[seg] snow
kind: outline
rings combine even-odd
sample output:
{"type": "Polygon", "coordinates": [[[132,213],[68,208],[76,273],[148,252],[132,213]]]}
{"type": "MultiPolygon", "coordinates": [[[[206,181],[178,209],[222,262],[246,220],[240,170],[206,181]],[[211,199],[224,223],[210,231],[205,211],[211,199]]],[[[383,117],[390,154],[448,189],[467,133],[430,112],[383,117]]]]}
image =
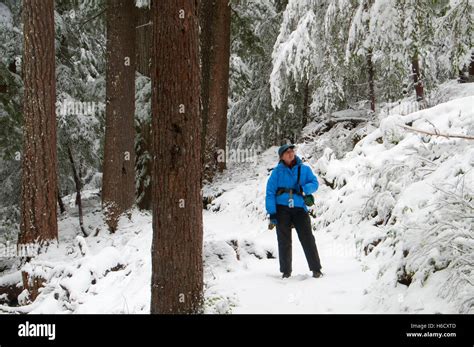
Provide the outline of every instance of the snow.
{"type": "MultiPolygon", "coordinates": [[[[293,255],[293,276],[286,280],[281,279],[278,269],[278,258],[267,259],[267,252],[271,253],[273,257],[277,255],[276,248],[276,236],[274,231],[267,230],[266,223],[261,221],[258,227],[254,224],[254,229],[258,229],[258,236],[252,239],[256,246],[245,247],[246,242],[251,242],[247,236],[239,234],[238,241],[241,246],[240,257],[240,262],[231,259],[227,268],[217,264],[212,264],[211,269],[214,279],[208,279],[209,290],[229,298],[234,306],[232,313],[355,313],[363,311],[364,287],[369,278],[368,274],[363,273],[359,264],[354,256],[355,252],[354,241],[349,239],[336,242],[330,234],[316,234],[316,238],[322,260],[323,270],[328,276],[318,279],[313,279],[310,275],[302,249],[294,234],[293,255]]],[[[212,225],[228,224],[232,217],[222,214],[217,216],[210,213],[205,213],[205,221],[212,225]]],[[[221,231],[229,228],[219,228],[211,237],[216,242],[223,237],[225,242],[229,236],[221,231]]],[[[246,224],[234,219],[233,232],[237,234],[241,230],[245,230],[246,224]]]]}
{"type": "MultiPolygon", "coordinates": [[[[58,245],[22,268],[31,275],[40,276],[46,280],[46,284],[37,300],[32,304],[26,305],[19,308],[22,312],[35,313],[145,313],[149,312],[151,260],[150,248],[151,238],[151,215],[135,211],[129,221],[126,217],[120,221],[119,230],[113,235],[108,234],[104,225],[98,226],[102,229],[98,236],[85,238],[81,236],[75,236],[79,230],[78,224],[68,217],[60,222],[60,241],[58,245]]],[[[10,277],[15,276],[18,280],[19,272],[13,272],[10,277]]],[[[23,298],[24,302],[28,302],[27,298],[23,298]]]]}
{"type": "MultiPolygon", "coordinates": [[[[203,212],[204,232],[205,313],[472,313],[474,296],[472,266],[474,251],[472,215],[474,148],[472,141],[426,135],[404,130],[401,125],[410,124],[414,129],[451,134],[474,135],[474,87],[447,83],[438,92],[444,95],[442,104],[403,115],[400,111],[410,100],[385,105],[380,114],[379,124],[367,123],[350,130],[344,129],[344,122],[321,135],[317,133],[318,124],[309,124],[303,134],[304,141],[297,145],[297,152],[317,174],[321,186],[315,195],[316,204],[311,208],[316,217],[311,221],[325,276],[318,279],[312,278],[297,237],[293,232],[293,276],[287,280],[280,278],[275,230],[268,230],[267,217],[264,208],[265,188],[270,170],[276,165],[276,146],[258,155],[258,163],[231,163],[226,171],[202,190],[208,204],[203,212]]],[[[0,306],[0,312],[41,313],[149,313],[152,227],[150,213],[133,210],[121,218],[116,234],[108,234],[101,212],[97,189],[91,188],[83,192],[86,231],[98,236],[81,237],[75,206],[69,204],[68,213],[59,220],[59,243],[20,269],[45,279],[45,286],[32,304],[25,290],[19,297],[20,307],[0,306]]],[[[20,283],[20,272],[15,267],[0,278],[0,286],[20,283]]],[[[63,201],[73,201],[73,195],[63,201]]]]}
{"type": "Polygon", "coordinates": [[[135,3],[138,8],[150,8],[151,2],[150,0],[135,0],[135,3]]]}
{"type": "MultiPolygon", "coordinates": [[[[472,135],[474,118],[472,88],[457,85],[457,90],[471,90],[471,96],[457,98],[428,109],[411,113],[405,116],[398,115],[396,108],[389,110],[391,114],[380,120],[381,125],[356,144],[353,150],[345,154],[344,158],[335,158],[327,147],[322,158],[313,161],[316,169],[325,180],[336,183],[334,190],[327,195],[330,201],[320,202],[319,225],[330,223],[337,226],[327,230],[338,231],[341,226],[349,229],[351,234],[356,235],[356,241],[360,250],[366,250],[367,255],[361,258],[364,267],[374,273],[376,280],[367,288],[372,306],[379,312],[471,312],[473,308],[469,304],[474,296],[472,285],[473,277],[468,265],[472,248],[467,241],[472,238],[472,207],[466,207],[467,213],[453,206],[468,206],[472,195],[473,178],[472,165],[473,147],[470,141],[431,136],[404,131],[400,126],[413,121],[412,128],[441,133],[472,135]],[[399,282],[405,271],[412,277],[408,288],[399,282]],[[458,236],[463,245],[457,254],[453,242],[458,236]],[[460,279],[456,284],[450,282],[455,279],[460,279]],[[462,267],[459,263],[459,259],[464,259],[462,267]],[[451,291],[455,291],[456,295],[447,295],[451,291]],[[400,295],[399,302],[392,299],[400,295]]],[[[303,151],[312,152],[318,143],[311,142],[304,145],[303,151]]],[[[454,86],[450,83],[445,86],[448,91],[454,86]]]]}
{"type": "Polygon", "coordinates": [[[7,286],[18,283],[21,281],[21,274],[18,272],[14,272],[2,276],[1,278],[0,276],[0,286],[7,286]]]}
{"type": "MultiPolygon", "coordinates": [[[[336,241],[331,234],[318,231],[316,237],[327,276],[317,280],[311,277],[295,234],[293,277],[287,280],[282,280],[278,271],[277,248],[275,231],[269,231],[263,207],[264,191],[268,168],[274,164],[276,148],[271,148],[260,157],[260,166],[247,163],[234,167],[211,186],[206,187],[205,194],[223,194],[213,200],[208,209],[204,211],[205,253],[206,313],[276,313],[319,312],[326,313],[359,312],[363,310],[364,288],[370,276],[363,272],[356,258],[355,244],[352,237],[341,237],[336,241]]],[[[60,221],[60,241],[58,245],[26,266],[21,270],[47,279],[46,284],[34,304],[28,304],[27,292],[22,293],[22,301],[25,305],[15,309],[31,313],[146,313],[149,309],[151,261],[150,253],[151,233],[151,215],[134,210],[129,219],[123,216],[116,234],[108,235],[103,224],[98,226],[101,230],[97,237],[74,236],[80,231],[72,216],[60,221]]],[[[13,278],[9,282],[19,281],[19,271],[3,278],[13,278]]],[[[85,219],[90,223],[93,219],[94,209],[89,209],[85,219]]],[[[83,193],[86,200],[96,196],[92,190],[83,193]]]]}
{"type": "Polygon", "coordinates": [[[12,14],[10,10],[5,4],[1,3],[0,4],[0,26],[2,26],[11,29],[13,25],[13,23],[12,14]]]}
{"type": "Polygon", "coordinates": [[[272,55],[273,68],[269,78],[272,103],[273,108],[280,108],[283,100],[282,97],[285,87],[286,81],[290,76],[300,83],[312,73],[314,62],[318,55],[318,45],[314,39],[317,36],[318,28],[315,14],[312,9],[314,5],[314,0],[290,0],[285,10],[281,26],[280,33],[275,43],[272,55]]]}

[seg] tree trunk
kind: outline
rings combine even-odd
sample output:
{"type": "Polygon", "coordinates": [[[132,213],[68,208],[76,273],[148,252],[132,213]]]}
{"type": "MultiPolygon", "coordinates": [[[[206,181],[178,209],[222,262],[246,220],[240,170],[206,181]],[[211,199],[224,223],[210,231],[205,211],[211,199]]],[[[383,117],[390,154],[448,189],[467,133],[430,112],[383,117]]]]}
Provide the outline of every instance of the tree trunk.
{"type": "Polygon", "coordinates": [[[203,284],[203,263],[202,256],[203,238],[201,182],[201,152],[200,86],[198,22],[199,1],[179,0],[162,0],[153,2],[152,15],[154,25],[152,74],[153,92],[152,96],[153,162],[152,193],[153,217],[151,313],[195,313],[201,311],[203,284]]]}
{"type": "MultiPolygon", "coordinates": [[[[151,157],[151,122],[143,121],[137,129],[140,135],[140,139],[137,143],[136,161],[137,183],[137,205],[140,209],[147,210],[151,210],[151,172],[152,166],[151,157]]],[[[150,8],[137,8],[136,39],[136,60],[137,58],[136,70],[144,76],[151,77],[151,73],[152,31],[153,27],[151,21],[151,12],[150,8]]]]}
{"type": "Polygon", "coordinates": [[[144,121],[140,126],[139,130],[141,135],[140,141],[139,141],[136,154],[137,158],[136,170],[138,176],[139,174],[137,185],[137,206],[143,210],[151,210],[151,202],[152,194],[151,190],[152,168],[152,149],[151,126],[150,122],[144,121]]]}
{"type": "Polygon", "coordinates": [[[366,59],[367,57],[368,78],[369,94],[369,98],[372,112],[375,112],[375,105],[376,101],[375,92],[375,71],[372,59],[373,52],[372,48],[369,48],[367,54],[366,59]]]}
{"type": "Polygon", "coordinates": [[[419,63],[419,59],[417,54],[416,53],[412,59],[412,69],[414,84],[416,95],[416,100],[421,102],[424,98],[424,90],[419,63]]]}
{"type": "Polygon", "coordinates": [[[206,144],[209,113],[209,97],[211,76],[210,73],[210,68],[212,40],[212,32],[215,8],[213,0],[202,0],[200,4],[200,12],[199,14],[201,30],[200,37],[200,49],[201,71],[201,84],[202,122],[201,153],[202,159],[203,174],[205,177],[208,173],[205,168],[210,162],[210,158],[206,158],[206,144]]]}
{"type": "Polygon", "coordinates": [[[306,79],[306,82],[304,86],[304,98],[303,103],[302,118],[301,129],[302,129],[307,125],[309,117],[309,111],[310,107],[309,102],[310,89],[309,84],[309,79],[306,79]]]}
{"type": "Polygon", "coordinates": [[[82,201],[81,196],[81,190],[82,188],[81,179],[78,172],[80,170],[77,170],[75,164],[71,149],[69,145],[70,144],[67,145],[68,157],[70,162],[76,189],[76,199],[75,203],[78,208],[78,212],[79,222],[80,228],[84,236],[88,236],[84,228],[83,219],[82,201]]]}
{"type": "Polygon", "coordinates": [[[458,70],[458,83],[468,83],[469,81],[469,73],[468,68],[465,64],[463,68],[458,70]]]}
{"type": "Polygon", "coordinates": [[[24,55],[23,66],[24,90],[24,142],[22,166],[21,222],[18,244],[36,243],[47,244],[52,240],[58,238],[57,215],[57,197],[58,193],[57,168],[56,121],[55,104],[56,100],[55,61],[54,0],[37,1],[33,0],[24,0],[23,5],[24,33],[24,55]]]}
{"type": "Polygon", "coordinates": [[[135,199],[135,155],[134,148],[135,132],[134,123],[135,101],[135,8],[133,0],[107,0],[107,47],[106,86],[106,121],[104,155],[102,202],[109,228],[113,233],[116,229],[120,215],[133,206],[135,199]]]}
{"type": "Polygon", "coordinates": [[[22,278],[23,288],[27,290],[28,292],[28,296],[29,302],[34,302],[39,294],[39,290],[43,287],[46,280],[40,276],[32,275],[24,271],[21,272],[22,278]]]}
{"type": "Polygon", "coordinates": [[[66,208],[65,207],[58,189],[57,192],[58,205],[60,210],[60,214],[62,214],[66,212],[66,208]]]}
{"type": "Polygon", "coordinates": [[[137,8],[136,37],[136,70],[140,73],[145,76],[150,77],[151,68],[152,30],[150,8],[137,8]]]}
{"type": "Polygon", "coordinates": [[[474,75],[474,50],[471,54],[471,58],[469,68],[469,74],[472,78],[474,75]]]}
{"type": "MultiPolygon", "coordinates": [[[[366,55],[367,68],[368,80],[368,88],[371,111],[375,113],[375,104],[376,100],[375,95],[375,70],[373,62],[373,47],[368,47],[366,55]]],[[[365,22],[365,26],[368,33],[370,30],[370,8],[372,5],[371,1],[365,1],[364,6],[364,10],[366,18],[365,22]]]]}
{"type": "Polygon", "coordinates": [[[205,115],[203,120],[205,124],[204,143],[204,160],[203,164],[204,174],[204,179],[211,181],[217,171],[221,172],[226,168],[225,155],[227,140],[227,116],[229,77],[230,39],[230,17],[231,9],[227,1],[208,0],[204,0],[201,13],[203,17],[203,35],[208,37],[203,37],[202,45],[203,47],[203,83],[205,92],[202,94],[205,115]]]}

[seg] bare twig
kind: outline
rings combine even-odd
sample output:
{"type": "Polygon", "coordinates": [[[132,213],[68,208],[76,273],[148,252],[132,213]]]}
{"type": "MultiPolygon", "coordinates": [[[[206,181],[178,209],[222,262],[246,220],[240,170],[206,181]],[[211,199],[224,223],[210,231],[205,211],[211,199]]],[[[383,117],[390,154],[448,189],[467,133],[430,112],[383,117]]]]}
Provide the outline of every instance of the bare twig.
{"type": "Polygon", "coordinates": [[[450,134],[434,133],[418,129],[413,128],[405,125],[398,125],[401,127],[410,131],[416,132],[428,135],[445,137],[446,138],[450,139],[451,138],[458,138],[470,140],[474,140],[474,137],[465,135],[454,135],[450,134]]]}
{"type": "Polygon", "coordinates": [[[99,13],[98,13],[90,18],[86,20],[80,24],[79,29],[80,29],[87,23],[95,19],[100,16],[104,13],[105,13],[106,9],[101,10],[99,13]]]}
{"type": "Polygon", "coordinates": [[[136,29],[137,29],[147,26],[153,25],[153,23],[151,20],[150,22],[137,26],[136,29]]]}

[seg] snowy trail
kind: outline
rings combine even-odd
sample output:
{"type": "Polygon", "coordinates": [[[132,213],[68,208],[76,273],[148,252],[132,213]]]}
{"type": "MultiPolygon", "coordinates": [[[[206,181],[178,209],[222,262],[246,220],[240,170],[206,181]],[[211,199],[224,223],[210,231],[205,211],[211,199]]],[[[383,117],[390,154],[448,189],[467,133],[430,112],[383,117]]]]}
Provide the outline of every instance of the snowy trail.
{"type": "MultiPolygon", "coordinates": [[[[312,278],[300,243],[295,230],[293,230],[293,270],[292,277],[288,279],[281,279],[278,261],[276,231],[269,231],[266,226],[266,222],[250,221],[242,217],[242,213],[204,211],[205,239],[209,242],[227,241],[237,239],[241,248],[245,248],[246,240],[251,240],[256,252],[261,254],[272,253],[272,257],[268,258],[264,256],[260,259],[244,250],[240,250],[240,259],[223,271],[214,270],[213,274],[212,289],[222,295],[235,298],[232,313],[368,313],[364,308],[364,290],[371,281],[371,272],[363,272],[361,264],[356,258],[355,243],[351,237],[335,239],[332,234],[321,230],[314,232],[323,268],[324,277],[318,279],[312,278]]],[[[216,264],[217,269],[222,265],[216,264]]]]}
{"type": "MultiPolygon", "coordinates": [[[[206,267],[211,273],[206,281],[214,293],[234,299],[231,313],[365,313],[368,294],[364,296],[364,290],[373,280],[373,271],[362,272],[362,264],[356,257],[355,242],[348,229],[341,232],[327,232],[326,228],[313,231],[321,260],[323,277],[318,279],[312,278],[300,243],[296,231],[292,231],[293,249],[293,267],[292,278],[282,279],[279,270],[276,230],[268,230],[268,222],[264,207],[265,190],[268,177],[267,169],[275,165],[274,147],[259,156],[258,165],[238,165],[229,170],[214,183],[206,193],[210,195],[221,192],[213,201],[210,208],[204,211],[204,238],[209,252],[226,254],[225,256],[207,261],[206,267]],[[237,260],[235,251],[229,244],[237,240],[241,260],[237,260]],[[210,242],[217,246],[209,247],[210,242]]],[[[324,199],[331,192],[323,187],[315,195],[316,199],[324,199]]]]}

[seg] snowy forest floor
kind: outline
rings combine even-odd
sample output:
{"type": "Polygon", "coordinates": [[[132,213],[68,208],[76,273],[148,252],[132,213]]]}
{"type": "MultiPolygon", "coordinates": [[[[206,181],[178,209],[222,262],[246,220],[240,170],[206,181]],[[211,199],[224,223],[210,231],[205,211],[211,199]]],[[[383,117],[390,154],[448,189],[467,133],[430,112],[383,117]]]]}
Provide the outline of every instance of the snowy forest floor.
{"type": "MultiPolygon", "coordinates": [[[[275,160],[274,147],[259,158],[259,165],[247,164],[228,171],[206,190],[225,192],[213,201],[209,210],[204,210],[206,306],[207,313],[355,313],[366,312],[364,290],[373,277],[369,272],[363,272],[360,262],[356,258],[355,244],[352,237],[335,237],[324,230],[318,230],[316,236],[325,275],[321,280],[312,278],[298,240],[295,233],[293,247],[293,277],[284,280],[280,278],[275,230],[269,232],[267,221],[262,211],[252,200],[261,204],[263,199],[267,170],[275,160]]],[[[48,278],[45,288],[34,303],[28,305],[25,297],[24,306],[10,308],[4,307],[2,311],[41,313],[146,313],[149,309],[151,266],[150,248],[152,231],[150,214],[134,210],[129,218],[122,218],[117,233],[111,236],[102,220],[97,191],[87,191],[83,200],[89,207],[84,224],[96,226],[90,232],[100,230],[98,236],[85,238],[78,236],[80,230],[74,210],[74,197],[70,197],[70,214],[60,221],[60,240],[58,248],[52,246],[46,255],[39,256],[27,270],[31,273],[48,278]]],[[[20,282],[20,272],[14,272],[0,279],[0,284],[20,282]]]]}
{"type": "MultiPolygon", "coordinates": [[[[320,183],[315,199],[313,229],[325,276],[318,279],[312,278],[296,233],[293,231],[293,277],[280,279],[275,231],[269,231],[264,207],[265,189],[269,171],[277,164],[276,147],[266,150],[253,162],[233,164],[211,184],[204,187],[203,195],[208,204],[204,213],[205,313],[442,313],[473,312],[474,293],[471,267],[473,254],[472,203],[474,148],[472,141],[423,135],[404,130],[399,125],[407,124],[413,128],[455,134],[472,134],[474,129],[474,84],[459,85],[452,81],[438,91],[439,105],[417,112],[403,112],[413,101],[406,100],[380,111],[379,122],[349,127],[343,121],[324,134],[318,134],[318,123],[309,124],[296,151],[314,170],[320,183]]],[[[83,191],[84,222],[88,233],[97,236],[81,237],[73,195],[67,198],[68,211],[59,221],[59,243],[21,269],[45,280],[44,286],[34,303],[28,301],[27,293],[19,288],[18,302],[12,297],[0,297],[0,303],[10,301],[10,306],[0,305],[1,313],[148,313],[150,298],[152,226],[150,213],[133,210],[128,217],[122,217],[116,234],[109,234],[102,217],[98,190],[83,191]]],[[[17,286],[22,280],[15,260],[0,277],[0,287],[17,286]]],[[[0,242],[0,248],[9,246],[0,242]]]]}
{"type": "Polygon", "coordinates": [[[242,175],[250,175],[251,179],[239,183],[237,177],[224,175],[215,185],[227,191],[212,203],[211,211],[206,211],[204,215],[206,235],[206,244],[215,251],[208,252],[209,292],[235,299],[230,301],[233,313],[358,313],[367,310],[364,306],[364,289],[372,277],[370,273],[362,271],[361,265],[356,259],[355,241],[349,235],[337,237],[323,229],[315,231],[315,236],[325,276],[319,279],[312,278],[296,233],[293,229],[293,273],[290,279],[282,279],[279,270],[276,235],[276,231],[267,230],[268,222],[257,208],[251,204],[252,200],[263,204],[264,191],[266,180],[266,170],[275,164],[275,147],[259,158],[259,170],[251,165],[242,171],[242,175]],[[240,261],[235,260],[235,254],[228,245],[238,249],[240,261]],[[228,266],[222,267],[223,260],[228,266]]]}

